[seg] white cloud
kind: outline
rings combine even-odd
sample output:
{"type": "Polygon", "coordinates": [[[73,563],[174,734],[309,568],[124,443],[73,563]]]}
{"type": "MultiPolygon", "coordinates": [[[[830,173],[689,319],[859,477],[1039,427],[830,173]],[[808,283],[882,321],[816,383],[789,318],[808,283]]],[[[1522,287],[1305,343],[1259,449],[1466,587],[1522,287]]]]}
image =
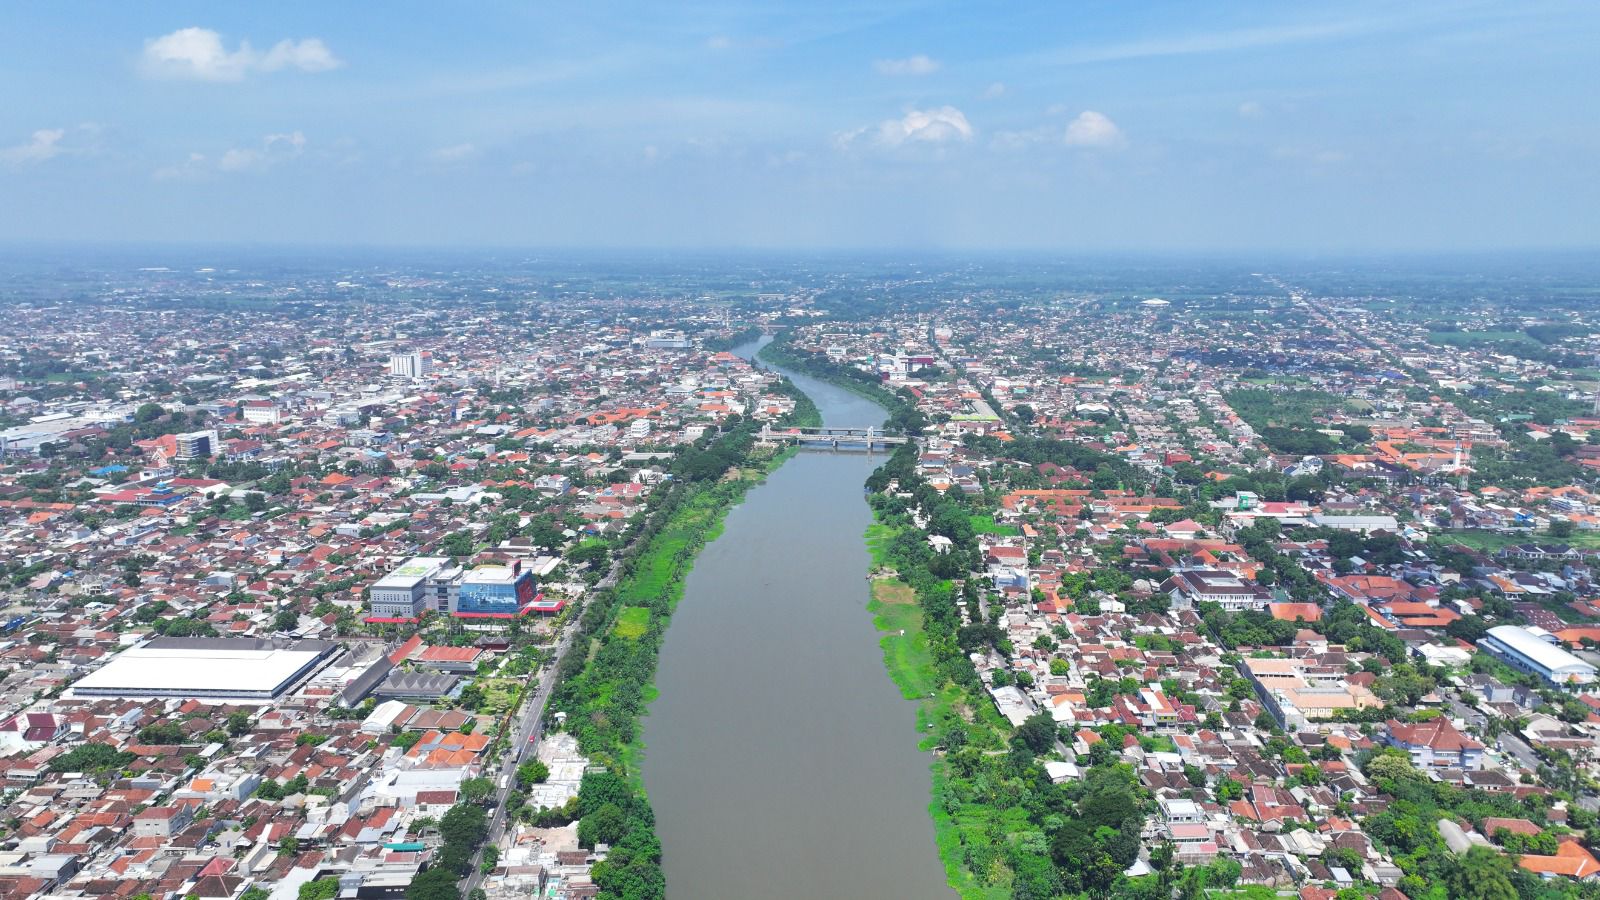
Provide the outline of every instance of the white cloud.
{"type": "Polygon", "coordinates": [[[142,58],[144,72],[150,76],[220,82],[238,81],[253,73],[291,69],[309,73],[325,72],[343,65],[320,39],[282,40],[263,53],[254,49],[247,41],[241,41],[237,49],[229,51],[217,31],[196,27],[189,27],[146,41],[142,58]]]}
{"type": "Polygon", "coordinates": [[[183,163],[158,169],[153,173],[153,177],[158,180],[175,180],[200,177],[210,173],[211,167],[205,154],[191,153],[183,163]]]}
{"type": "Polygon", "coordinates": [[[159,180],[168,180],[186,178],[202,178],[217,173],[234,173],[262,171],[302,155],[307,141],[301,131],[287,133],[269,134],[264,137],[258,146],[234,147],[227,150],[213,162],[204,154],[192,152],[183,163],[158,169],[153,176],[159,180]]]}
{"type": "Polygon", "coordinates": [[[266,135],[260,148],[231,148],[219,159],[217,167],[221,172],[236,172],[265,168],[287,159],[299,156],[304,150],[306,139],[300,131],[291,133],[266,135]]]}
{"type": "Polygon", "coordinates": [[[1065,143],[1070,146],[1086,148],[1106,149],[1120,146],[1126,141],[1119,127],[1107,116],[1097,111],[1087,110],[1082,112],[1068,124],[1064,137],[1065,143]]]}
{"type": "Polygon", "coordinates": [[[803,151],[796,149],[792,149],[782,152],[769,152],[766,157],[766,163],[769,168],[781,168],[800,164],[808,160],[808,155],[803,151]]]}
{"type": "Polygon", "coordinates": [[[982,94],[982,98],[987,100],[1001,98],[1006,92],[1007,88],[1005,84],[1000,82],[994,82],[988,86],[982,94]]]}
{"type": "Polygon", "coordinates": [[[783,40],[756,35],[735,36],[727,34],[716,34],[707,38],[704,43],[705,48],[714,52],[747,51],[757,51],[770,50],[783,46],[783,40]]]}
{"type": "Polygon", "coordinates": [[[41,129],[33,132],[28,141],[18,145],[0,149],[0,161],[10,165],[21,165],[42,162],[62,153],[60,143],[67,133],[64,129],[41,129]]]}
{"type": "Polygon", "coordinates": [[[921,53],[904,59],[886,59],[875,61],[874,66],[879,74],[891,76],[920,76],[932,74],[940,69],[941,63],[921,53]]]}
{"type": "Polygon", "coordinates": [[[960,109],[948,105],[928,110],[911,110],[903,118],[884,120],[877,128],[877,141],[882,145],[895,146],[909,142],[943,143],[955,140],[967,141],[973,137],[974,130],[960,109]]]}
{"type": "Polygon", "coordinates": [[[1237,112],[1241,118],[1261,118],[1265,113],[1263,106],[1258,101],[1247,101],[1239,105],[1237,112]]]}
{"type": "Polygon", "coordinates": [[[447,163],[459,162],[471,158],[477,154],[477,147],[473,144],[468,142],[448,146],[437,149],[430,154],[431,159],[436,162],[447,163]]]}
{"type": "Polygon", "coordinates": [[[326,72],[341,66],[343,62],[336,58],[325,44],[318,38],[307,38],[299,41],[283,40],[272,47],[261,59],[260,68],[268,72],[289,68],[310,73],[326,72]]]}

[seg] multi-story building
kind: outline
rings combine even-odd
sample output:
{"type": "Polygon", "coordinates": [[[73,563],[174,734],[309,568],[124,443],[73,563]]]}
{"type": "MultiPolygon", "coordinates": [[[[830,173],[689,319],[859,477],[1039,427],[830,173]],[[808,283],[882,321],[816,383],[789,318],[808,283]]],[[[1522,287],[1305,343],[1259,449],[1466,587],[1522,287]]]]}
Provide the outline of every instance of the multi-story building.
{"type": "Polygon", "coordinates": [[[391,353],[389,365],[390,374],[396,377],[401,377],[413,379],[420,379],[429,374],[431,367],[431,361],[428,355],[419,351],[391,353]]]}
{"type": "Polygon", "coordinates": [[[176,435],[176,459],[186,460],[210,457],[220,449],[220,439],[217,431],[207,429],[176,435]]]}
{"type": "Polygon", "coordinates": [[[1449,720],[1442,717],[1422,723],[1401,723],[1391,719],[1387,724],[1386,742],[1392,746],[1405,750],[1418,768],[1456,768],[1474,770],[1482,768],[1484,763],[1485,746],[1457,730],[1449,720]]]}
{"type": "Polygon", "coordinates": [[[241,410],[242,416],[245,421],[255,424],[279,424],[282,419],[282,409],[270,400],[253,400],[243,403],[241,410]]]}
{"type": "Polygon", "coordinates": [[[651,349],[661,349],[684,350],[692,348],[693,343],[682,330],[667,329],[669,330],[653,330],[644,342],[645,347],[651,349]]]}
{"type": "Polygon", "coordinates": [[[452,591],[463,570],[447,558],[413,557],[374,584],[370,590],[371,614],[368,621],[407,621],[416,619],[425,610],[442,610],[450,607],[452,591]]]}
{"type": "Polygon", "coordinates": [[[513,618],[531,611],[539,596],[534,573],[519,561],[508,566],[500,565],[479,566],[467,572],[459,579],[450,599],[450,615],[466,618],[513,618]]]}
{"type": "Polygon", "coordinates": [[[1169,594],[1174,609],[1193,609],[1203,602],[1216,602],[1226,611],[1259,610],[1272,600],[1270,592],[1232,572],[1215,569],[1204,568],[1179,570],[1160,587],[1169,594]]]}

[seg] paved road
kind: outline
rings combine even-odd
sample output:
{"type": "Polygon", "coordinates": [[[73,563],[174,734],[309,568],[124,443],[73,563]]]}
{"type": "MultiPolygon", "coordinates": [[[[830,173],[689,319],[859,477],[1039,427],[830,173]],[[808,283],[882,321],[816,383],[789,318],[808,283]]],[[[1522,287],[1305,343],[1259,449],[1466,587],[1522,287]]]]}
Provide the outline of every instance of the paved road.
{"type": "Polygon", "coordinates": [[[1497,740],[1496,745],[1498,749],[1513,756],[1519,764],[1532,771],[1536,771],[1541,763],[1537,755],[1525,740],[1518,735],[1511,733],[1503,733],[1497,740]]]}
{"type": "MultiPolygon", "coordinates": [[[[495,804],[489,819],[488,836],[473,858],[471,872],[460,887],[464,898],[481,886],[485,876],[480,870],[484,847],[498,844],[506,829],[507,798],[515,783],[515,770],[523,762],[533,757],[542,733],[545,710],[555,684],[554,678],[577,633],[576,620],[568,623],[556,647],[554,657],[538,672],[539,686],[533,695],[525,699],[513,731],[511,747],[498,773],[486,772],[484,776],[503,780],[503,786],[496,785],[495,804]]],[[[597,585],[596,589],[613,587],[618,577],[618,568],[614,566],[597,585]]]]}
{"type": "Polygon", "coordinates": [[[1451,717],[1464,720],[1470,728],[1481,733],[1487,724],[1487,717],[1481,712],[1461,702],[1458,697],[1453,694],[1448,694],[1445,699],[1451,711],[1451,717]]]}

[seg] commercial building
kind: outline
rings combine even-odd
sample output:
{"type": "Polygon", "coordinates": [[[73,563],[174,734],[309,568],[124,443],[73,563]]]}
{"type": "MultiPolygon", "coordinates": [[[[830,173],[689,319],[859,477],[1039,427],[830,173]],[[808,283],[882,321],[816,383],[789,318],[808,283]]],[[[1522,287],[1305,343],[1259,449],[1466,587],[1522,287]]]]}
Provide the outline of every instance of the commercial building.
{"type": "Polygon", "coordinates": [[[461,681],[460,676],[446,673],[434,674],[394,670],[373,690],[373,694],[380,702],[393,699],[411,699],[434,701],[450,694],[461,681]]]}
{"type": "Polygon", "coordinates": [[[1208,568],[1179,570],[1160,587],[1169,594],[1174,610],[1196,609],[1203,602],[1217,602],[1225,611],[1260,610],[1273,600],[1272,594],[1254,583],[1247,581],[1230,571],[1208,568]]]}
{"type": "Polygon", "coordinates": [[[1399,529],[1398,521],[1394,516],[1384,515],[1325,515],[1320,513],[1309,516],[1309,523],[1315,527],[1358,532],[1366,535],[1378,530],[1396,534],[1399,529]]]}
{"type": "Polygon", "coordinates": [[[247,422],[254,424],[279,424],[282,420],[282,409],[270,400],[252,400],[244,403],[241,410],[242,417],[247,422]]]}
{"type": "Polygon", "coordinates": [[[1243,661],[1248,677],[1258,689],[1258,696],[1284,728],[1307,728],[1310,722],[1334,718],[1339,710],[1357,711],[1381,707],[1384,703],[1365,686],[1350,682],[1342,666],[1324,665],[1310,658],[1250,657],[1243,661]]]}
{"type": "Polygon", "coordinates": [[[523,567],[520,561],[509,566],[489,565],[476,567],[463,575],[451,598],[450,615],[465,618],[512,618],[529,612],[539,599],[536,582],[532,570],[523,567]]]}
{"type": "Polygon", "coordinates": [[[652,330],[644,343],[646,348],[656,349],[686,350],[692,348],[693,343],[683,331],[669,329],[667,330],[652,330]]]}
{"type": "Polygon", "coordinates": [[[1555,637],[1540,629],[1535,631],[1516,626],[1504,625],[1490,628],[1485,636],[1478,641],[1479,646],[1516,669],[1534,674],[1557,686],[1589,685],[1596,681],[1597,668],[1558,646],[1555,637]]]}
{"type": "Polygon", "coordinates": [[[390,374],[396,377],[401,377],[413,379],[421,379],[431,372],[431,358],[426,354],[418,351],[395,353],[391,354],[389,364],[390,374]]]}
{"type": "Polygon", "coordinates": [[[209,457],[215,454],[220,449],[220,439],[217,431],[207,429],[176,435],[176,457],[179,461],[209,457]]]}
{"type": "Polygon", "coordinates": [[[284,644],[262,639],[208,638],[158,638],[119,653],[108,663],[77,682],[71,690],[76,697],[173,698],[219,701],[271,700],[278,697],[326,663],[339,651],[336,643],[310,640],[284,644]]]}
{"type": "Polygon", "coordinates": [[[413,557],[374,584],[370,590],[371,613],[367,622],[407,622],[415,620],[425,610],[437,611],[448,608],[452,589],[463,570],[446,557],[413,557]]]}

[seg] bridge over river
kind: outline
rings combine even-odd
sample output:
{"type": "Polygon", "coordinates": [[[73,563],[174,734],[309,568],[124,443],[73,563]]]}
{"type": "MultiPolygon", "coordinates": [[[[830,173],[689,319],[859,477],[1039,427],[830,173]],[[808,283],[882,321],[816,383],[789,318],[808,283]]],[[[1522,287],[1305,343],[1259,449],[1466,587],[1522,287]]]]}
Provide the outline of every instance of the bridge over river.
{"type": "MultiPolygon", "coordinates": [[[[920,751],[916,704],[904,698],[884,669],[884,651],[867,606],[870,560],[863,535],[873,520],[862,485],[886,454],[807,452],[788,460],[727,513],[721,534],[698,554],[662,645],[655,685],[660,690],[643,721],[643,780],[654,808],[670,900],[815,900],[819,898],[958,900],[945,881],[929,809],[931,755],[920,751]]],[[[815,402],[824,422],[872,427],[772,430],[763,436],[775,442],[880,447],[906,440],[882,434],[883,409],[842,388],[795,373],[786,373],[815,402]]],[[[761,345],[752,342],[732,351],[749,359],[761,345]]]]}
{"type": "Polygon", "coordinates": [[[803,444],[827,444],[836,449],[842,447],[863,446],[870,451],[876,447],[900,446],[911,440],[904,436],[885,434],[881,429],[871,426],[862,428],[839,426],[775,429],[766,424],[760,433],[760,439],[765,442],[779,442],[803,444]]]}

